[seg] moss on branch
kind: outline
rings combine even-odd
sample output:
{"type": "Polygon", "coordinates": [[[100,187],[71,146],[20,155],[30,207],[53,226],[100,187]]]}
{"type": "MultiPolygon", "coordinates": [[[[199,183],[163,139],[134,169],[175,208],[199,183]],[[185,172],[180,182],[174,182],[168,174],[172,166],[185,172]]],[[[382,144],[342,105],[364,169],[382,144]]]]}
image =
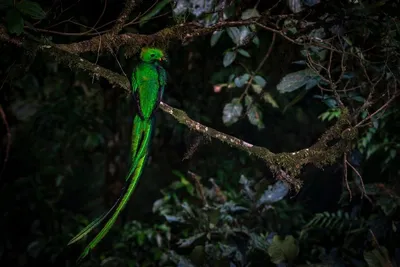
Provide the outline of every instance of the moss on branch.
{"type": "Polygon", "coordinates": [[[247,152],[265,161],[272,170],[282,170],[293,178],[299,175],[302,168],[308,164],[312,164],[318,167],[322,167],[332,164],[341,156],[350,150],[350,145],[357,135],[352,135],[350,139],[341,139],[342,132],[350,128],[350,115],[347,109],[342,109],[342,115],[334,125],[329,128],[312,147],[289,153],[285,152],[275,154],[266,148],[253,145],[235,137],[218,131],[210,127],[201,124],[191,119],[184,111],[171,107],[164,103],[160,104],[161,109],[173,116],[178,122],[185,125],[194,131],[199,132],[212,138],[217,139],[231,146],[247,152]],[[335,139],[339,140],[335,144],[329,145],[328,143],[335,139]]]}
{"type": "Polygon", "coordinates": [[[79,54],[87,52],[106,52],[110,49],[118,49],[121,47],[126,47],[126,56],[129,57],[137,53],[142,46],[155,46],[167,49],[169,45],[172,41],[180,41],[184,42],[197,37],[207,35],[219,29],[236,26],[253,24],[259,19],[247,19],[249,20],[233,21],[226,21],[218,23],[210,27],[204,27],[196,23],[185,23],[167,27],[153,34],[147,35],[132,33],[114,34],[113,32],[105,33],[87,40],[82,41],[69,44],[55,44],[56,47],[65,51],[75,54],[79,54]]]}

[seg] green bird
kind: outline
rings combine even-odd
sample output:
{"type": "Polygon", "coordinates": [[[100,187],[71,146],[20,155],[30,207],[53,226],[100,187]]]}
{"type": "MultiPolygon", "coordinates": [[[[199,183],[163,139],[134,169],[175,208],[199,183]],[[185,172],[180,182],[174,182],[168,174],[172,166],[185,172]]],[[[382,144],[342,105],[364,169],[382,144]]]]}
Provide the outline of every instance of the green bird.
{"type": "Polygon", "coordinates": [[[126,205],[136,186],[142,172],[146,158],[147,158],[152,130],[154,123],[154,114],[158,107],[166,85],[166,72],[160,63],[166,60],[165,54],[162,50],[155,48],[143,48],[140,55],[141,61],[133,71],[131,80],[132,92],[137,111],[133,121],[131,153],[131,166],[126,178],[125,186],[119,198],[108,212],[105,213],[87,226],[70,241],[68,245],[76,242],[85,236],[106,219],[108,219],[104,226],[88,245],[78,259],[78,263],[100,242],[109,231],[120,213],[126,205]]]}

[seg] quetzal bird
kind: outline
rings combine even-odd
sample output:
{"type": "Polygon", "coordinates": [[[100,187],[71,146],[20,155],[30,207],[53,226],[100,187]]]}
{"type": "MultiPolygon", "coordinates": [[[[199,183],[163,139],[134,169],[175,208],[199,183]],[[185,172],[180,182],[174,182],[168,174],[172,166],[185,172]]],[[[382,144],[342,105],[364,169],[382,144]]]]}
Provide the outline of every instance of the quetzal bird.
{"type": "Polygon", "coordinates": [[[162,50],[155,48],[143,48],[140,55],[141,61],[133,71],[131,80],[132,92],[137,111],[133,121],[131,153],[131,165],[126,178],[125,186],[119,198],[109,211],[105,213],[87,226],[68,243],[69,245],[79,240],[85,236],[106,219],[107,221],[99,232],[88,245],[83,252],[78,260],[78,262],[84,258],[104,237],[108,232],[127,203],[135,188],[142,172],[146,158],[147,158],[150,140],[154,123],[154,114],[158,107],[166,85],[166,72],[160,63],[166,60],[165,54],[162,50]]]}

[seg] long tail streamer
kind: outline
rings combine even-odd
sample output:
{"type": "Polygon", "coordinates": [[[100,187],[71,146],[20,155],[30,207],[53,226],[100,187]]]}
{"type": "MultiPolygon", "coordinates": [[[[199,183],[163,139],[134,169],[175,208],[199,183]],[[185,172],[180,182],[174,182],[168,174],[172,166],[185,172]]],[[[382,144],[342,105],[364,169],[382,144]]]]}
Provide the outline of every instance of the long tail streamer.
{"type": "Polygon", "coordinates": [[[69,245],[76,242],[84,237],[106,219],[108,218],[108,220],[100,231],[87,246],[77,261],[79,262],[100,242],[109,231],[120,213],[123,210],[131,196],[136,186],[141,174],[148,154],[148,150],[153,126],[153,119],[146,120],[137,115],[136,115],[133,122],[132,139],[132,146],[131,150],[132,154],[132,160],[130,169],[128,174],[126,177],[126,184],[119,198],[109,211],[96,219],[76,235],[68,244],[69,245]]]}

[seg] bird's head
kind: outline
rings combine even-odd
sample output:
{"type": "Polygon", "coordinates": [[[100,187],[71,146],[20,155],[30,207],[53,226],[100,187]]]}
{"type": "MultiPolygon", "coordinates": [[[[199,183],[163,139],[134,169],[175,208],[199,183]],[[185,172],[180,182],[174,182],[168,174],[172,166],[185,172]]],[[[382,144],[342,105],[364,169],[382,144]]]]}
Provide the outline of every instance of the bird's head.
{"type": "Polygon", "coordinates": [[[147,48],[142,48],[140,57],[142,61],[151,63],[153,62],[157,62],[166,61],[166,57],[163,51],[157,48],[151,48],[145,47],[147,48]]]}

